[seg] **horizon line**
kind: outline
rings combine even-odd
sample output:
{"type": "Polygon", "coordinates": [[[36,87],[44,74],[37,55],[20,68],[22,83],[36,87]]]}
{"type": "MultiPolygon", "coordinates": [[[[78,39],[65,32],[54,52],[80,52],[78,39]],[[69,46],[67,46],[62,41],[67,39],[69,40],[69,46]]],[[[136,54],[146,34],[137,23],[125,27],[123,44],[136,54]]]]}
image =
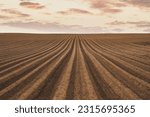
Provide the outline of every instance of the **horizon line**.
{"type": "Polygon", "coordinates": [[[0,34],[150,34],[150,32],[0,32],[0,34]]]}

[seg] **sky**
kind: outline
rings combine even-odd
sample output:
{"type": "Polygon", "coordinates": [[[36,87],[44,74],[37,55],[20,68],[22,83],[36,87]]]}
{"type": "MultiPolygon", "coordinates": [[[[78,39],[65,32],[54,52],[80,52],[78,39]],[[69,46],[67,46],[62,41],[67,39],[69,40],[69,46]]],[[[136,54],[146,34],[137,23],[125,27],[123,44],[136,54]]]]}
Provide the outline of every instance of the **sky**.
{"type": "Polygon", "coordinates": [[[72,33],[150,33],[150,0],[0,0],[0,33],[12,32],[15,33],[72,33]]]}

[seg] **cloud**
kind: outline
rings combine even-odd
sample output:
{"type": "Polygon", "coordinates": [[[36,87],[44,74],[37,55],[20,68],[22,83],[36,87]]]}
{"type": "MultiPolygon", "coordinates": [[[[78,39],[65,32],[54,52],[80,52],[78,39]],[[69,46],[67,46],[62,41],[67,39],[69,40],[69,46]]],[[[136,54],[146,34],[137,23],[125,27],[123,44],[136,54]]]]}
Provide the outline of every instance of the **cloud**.
{"type": "Polygon", "coordinates": [[[115,2],[117,1],[110,3],[115,7],[126,7],[128,5],[124,3],[120,0],[121,1],[115,2]]]}
{"type": "Polygon", "coordinates": [[[1,11],[6,13],[9,14],[14,15],[20,17],[29,17],[31,15],[23,13],[19,11],[12,9],[1,9],[1,11]]]}
{"type": "Polygon", "coordinates": [[[150,28],[146,28],[148,29],[145,29],[142,31],[150,33],[150,28]]]}
{"type": "Polygon", "coordinates": [[[124,22],[115,20],[115,21],[108,23],[110,25],[122,25],[127,23],[124,22]]]}
{"type": "Polygon", "coordinates": [[[45,31],[50,29],[54,29],[54,30],[59,27],[60,28],[61,28],[63,27],[58,25],[60,24],[55,22],[51,23],[41,23],[36,21],[26,22],[18,21],[14,21],[16,22],[9,22],[1,24],[4,25],[15,27],[22,28],[34,29],[41,30],[41,31],[44,30],[45,30],[45,31]]]}
{"type": "Polygon", "coordinates": [[[92,13],[86,10],[79,9],[73,8],[69,9],[70,12],[78,13],[85,14],[92,14],[92,13]]]}
{"type": "Polygon", "coordinates": [[[12,22],[2,23],[1,25],[5,26],[9,26],[19,28],[26,29],[30,29],[34,30],[32,29],[42,32],[80,32],[78,33],[83,32],[108,32],[106,31],[108,30],[103,27],[84,27],[80,25],[67,25],[56,23],[58,22],[47,23],[33,22],[35,21],[31,22],[27,22],[15,21],[17,22],[12,22]]]}
{"type": "Polygon", "coordinates": [[[120,8],[120,7],[124,7],[127,5],[125,4],[124,3],[120,1],[108,0],[81,0],[84,2],[88,2],[89,3],[91,8],[97,9],[103,12],[108,13],[118,13],[122,11],[120,8]]]}
{"type": "Polygon", "coordinates": [[[22,1],[20,4],[20,6],[27,7],[25,8],[37,9],[41,9],[45,7],[45,6],[40,4],[40,3],[29,2],[25,1],[27,2],[22,1]]]}
{"type": "Polygon", "coordinates": [[[78,14],[92,14],[92,13],[86,10],[79,9],[75,8],[71,8],[65,11],[59,11],[58,13],[62,14],[63,15],[67,15],[75,13],[78,14]]]}
{"type": "Polygon", "coordinates": [[[125,7],[129,5],[131,5],[141,7],[150,7],[150,0],[81,0],[85,2],[89,2],[93,8],[102,8],[117,7],[125,7]]]}
{"type": "MultiPolygon", "coordinates": [[[[150,0],[127,0],[123,2],[126,2],[134,6],[141,7],[150,8],[150,0]]],[[[124,0],[122,0],[122,1],[123,1],[124,0]]]]}
{"type": "Polygon", "coordinates": [[[135,27],[140,27],[138,28],[143,27],[150,27],[150,22],[146,21],[139,21],[135,22],[127,22],[127,24],[132,24],[137,26],[135,27]]]}
{"type": "Polygon", "coordinates": [[[109,23],[107,24],[109,25],[117,25],[115,26],[120,25],[131,25],[132,26],[133,25],[140,28],[146,27],[150,27],[150,22],[146,21],[128,21],[126,22],[118,21],[117,20],[109,23]]]}
{"type": "Polygon", "coordinates": [[[103,9],[104,12],[111,13],[118,13],[122,11],[123,10],[119,9],[107,8],[108,9],[103,9]]]}
{"type": "Polygon", "coordinates": [[[68,11],[58,11],[57,13],[64,15],[69,15],[68,11]]]}
{"type": "Polygon", "coordinates": [[[6,19],[10,18],[10,17],[2,15],[0,15],[0,19],[6,19]]]}
{"type": "Polygon", "coordinates": [[[26,29],[36,29],[37,31],[41,31],[42,33],[42,31],[46,32],[51,31],[51,32],[60,31],[67,31],[67,30],[72,28],[77,26],[72,25],[70,26],[62,25],[56,22],[48,23],[43,23],[35,21],[29,22],[25,22],[17,21],[15,22],[9,22],[1,24],[2,25],[14,27],[26,29]]]}

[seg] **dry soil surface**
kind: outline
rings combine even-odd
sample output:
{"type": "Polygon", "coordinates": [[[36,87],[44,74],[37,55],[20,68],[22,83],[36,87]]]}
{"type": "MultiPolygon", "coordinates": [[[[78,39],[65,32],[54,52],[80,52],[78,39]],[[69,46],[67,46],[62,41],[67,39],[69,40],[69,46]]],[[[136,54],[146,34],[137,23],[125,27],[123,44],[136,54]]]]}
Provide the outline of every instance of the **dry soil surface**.
{"type": "Polygon", "coordinates": [[[31,34],[0,34],[0,99],[44,99],[48,100],[55,99],[82,99],[80,100],[87,99],[150,99],[150,34],[100,34],[102,35],[94,34],[96,35],[88,34],[54,34],[49,35],[31,34]]]}

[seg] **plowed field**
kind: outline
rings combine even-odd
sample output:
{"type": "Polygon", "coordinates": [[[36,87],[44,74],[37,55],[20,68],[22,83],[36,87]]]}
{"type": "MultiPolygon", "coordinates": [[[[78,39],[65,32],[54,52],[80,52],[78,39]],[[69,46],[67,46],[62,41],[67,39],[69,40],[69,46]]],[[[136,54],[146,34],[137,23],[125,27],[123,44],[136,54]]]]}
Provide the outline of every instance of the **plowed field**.
{"type": "Polygon", "coordinates": [[[0,34],[0,99],[70,99],[131,99],[150,99],[150,35],[148,34],[105,34],[98,35],[86,34],[53,34],[49,35],[31,34],[0,34]]]}

